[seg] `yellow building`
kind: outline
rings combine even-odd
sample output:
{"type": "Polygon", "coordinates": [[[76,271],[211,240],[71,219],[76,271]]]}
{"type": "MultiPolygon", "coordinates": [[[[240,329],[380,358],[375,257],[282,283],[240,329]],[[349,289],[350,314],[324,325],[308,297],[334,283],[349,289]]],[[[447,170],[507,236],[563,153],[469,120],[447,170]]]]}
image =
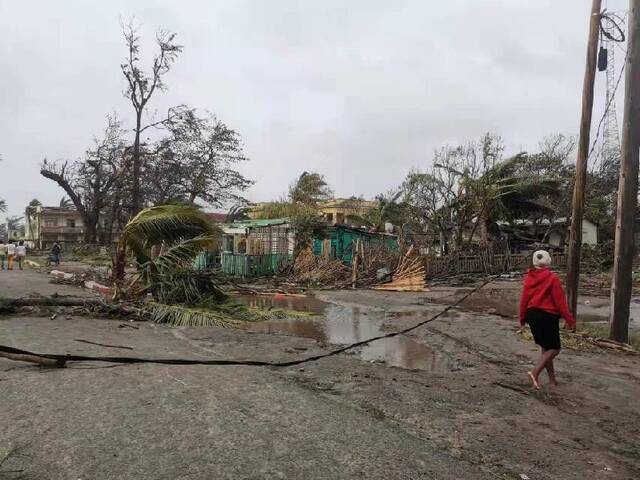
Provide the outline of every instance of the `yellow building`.
{"type": "MultiPolygon", "coordinates": [[[[329,225],[348,225],[358,227],[362,226],[362,218],[367,216],[367,214],[378,207],[378,201],[365,200],[356,198],[338,198],[323,202],[318,205],[318,214],[324,218],[329,225]]],[[[271,202],[261,202],[252,204],[248,214],[250,219],[262,218],[264,210],[271,202]]]]}
{"type": "Polygon", "coordinates": [[[327,222],[332,225],[339,224],[349,225],[359,227],[362,223],[362,218],[367,216],[367,214],[378,207],[378,202],[354,198],[347,199],[332,199],[319,205],[319,212],[327,222]]]}

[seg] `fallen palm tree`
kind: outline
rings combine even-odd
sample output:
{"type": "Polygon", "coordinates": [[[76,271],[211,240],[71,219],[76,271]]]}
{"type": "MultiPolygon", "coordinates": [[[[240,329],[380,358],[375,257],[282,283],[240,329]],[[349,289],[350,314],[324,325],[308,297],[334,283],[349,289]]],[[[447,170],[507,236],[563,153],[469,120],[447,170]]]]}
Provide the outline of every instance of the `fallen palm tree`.
{"type": "Polygon", "coordinates": [[[221,232],[199,208],[186,205],[166,205],[143,210],[127,224],[119,241],[118,250],[121,254],[130,252],[135,259],[137,271],[125,282],[124,275],[124,265],[121,258],[116,258],[116,298],[123,298],[138,303],[143,314],[152,321],[177,326],[216,326],[229,327],[238,326],[241,322],[254,321],[294,315],[286,312],[275,310],[264,311],[251,308],[232,302],[221,288],[222,280],[216,272],[201,272],[194,269],[195,259],[202,251],[216,248],[221,232]]]}

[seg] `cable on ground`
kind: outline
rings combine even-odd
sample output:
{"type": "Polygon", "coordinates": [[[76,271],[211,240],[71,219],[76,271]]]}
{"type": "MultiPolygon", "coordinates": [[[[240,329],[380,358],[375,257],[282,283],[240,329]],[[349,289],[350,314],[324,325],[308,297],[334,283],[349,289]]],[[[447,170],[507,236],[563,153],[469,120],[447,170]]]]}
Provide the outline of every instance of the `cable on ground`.
{"type": "Polygon", "coordinates": [[[0,345],[0,352],[15,355],[22,355],[33,356],[56,361],[59,368],[70,362],[99,362],[129,364],[150,364],[185,365],[232,366],[291,367],[333,356],[376,341],[408,333],[421,327],[435,320],[459,305],[472,295],[502,275],[504,271],[499,274],[489,276],[484,282],[477,286],[457,300],[427,319],[407,328],[359,341],[328,352],[296,360],[276,362],[253,360],[237,360],[215,359],[208,360],[175,358],[163,359],[131,357],[98,356],[76,355],[42,354],[7,346],[0,345]]]}

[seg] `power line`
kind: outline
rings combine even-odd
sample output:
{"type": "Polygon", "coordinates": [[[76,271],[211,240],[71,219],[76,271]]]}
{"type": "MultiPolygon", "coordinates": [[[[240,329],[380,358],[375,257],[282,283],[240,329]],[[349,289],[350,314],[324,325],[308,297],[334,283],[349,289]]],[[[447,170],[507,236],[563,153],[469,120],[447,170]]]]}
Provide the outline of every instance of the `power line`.
{"type": "MultiPolygon", "coordinates": [[[[601,160],[601,168],[608,167],[616,151],[620,151],[620,144],[617,126],[617,116],[615,110],[615,96],[623,75],[626,63],[627,53],[620,45],[626,38],[622,27],[626,24],[627,11],[622,17],[616,13],[605,10],[600,14],[600,31],[601,53],[606,55],[606,74],[607,78],[606,93],[606,106],[598,125],[595,137],[587,157],[587,162],[591,159],[598,143],[601,133],[604,137],[600,152],[601,160]],[[618,48],[624,52],[624,60],[614,87],[614,47],[618,48]]],[[[595,161],[591,164],[595,168],[595,161]]]]}

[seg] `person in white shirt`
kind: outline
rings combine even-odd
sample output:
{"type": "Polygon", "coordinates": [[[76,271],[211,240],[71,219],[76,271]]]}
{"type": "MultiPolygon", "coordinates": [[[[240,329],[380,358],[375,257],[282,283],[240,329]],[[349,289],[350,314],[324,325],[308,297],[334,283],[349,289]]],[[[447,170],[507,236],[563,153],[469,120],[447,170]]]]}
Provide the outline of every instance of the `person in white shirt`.
{"type": "Polygon", "coordinates": [[[9,270],[13,270],[13,266],[14,262],[16,247],[14,243],[9,243],[8,242],[7,247],[8,271],[9,270]]]}
{"type": "Polygon", "coordinates": [[[5,269],[5,261],[7,253],[7,248],[5,244],[1,241],[0,242],[0,269],[3,270],[5,269]]]}
{"type": "Polygon", "coordinates": [[[23,240],[21,240],[16,248],[16,254],[18,265],[20,270],[23,270],[23,262],[26,256],[26,247],[23,240]]]}

